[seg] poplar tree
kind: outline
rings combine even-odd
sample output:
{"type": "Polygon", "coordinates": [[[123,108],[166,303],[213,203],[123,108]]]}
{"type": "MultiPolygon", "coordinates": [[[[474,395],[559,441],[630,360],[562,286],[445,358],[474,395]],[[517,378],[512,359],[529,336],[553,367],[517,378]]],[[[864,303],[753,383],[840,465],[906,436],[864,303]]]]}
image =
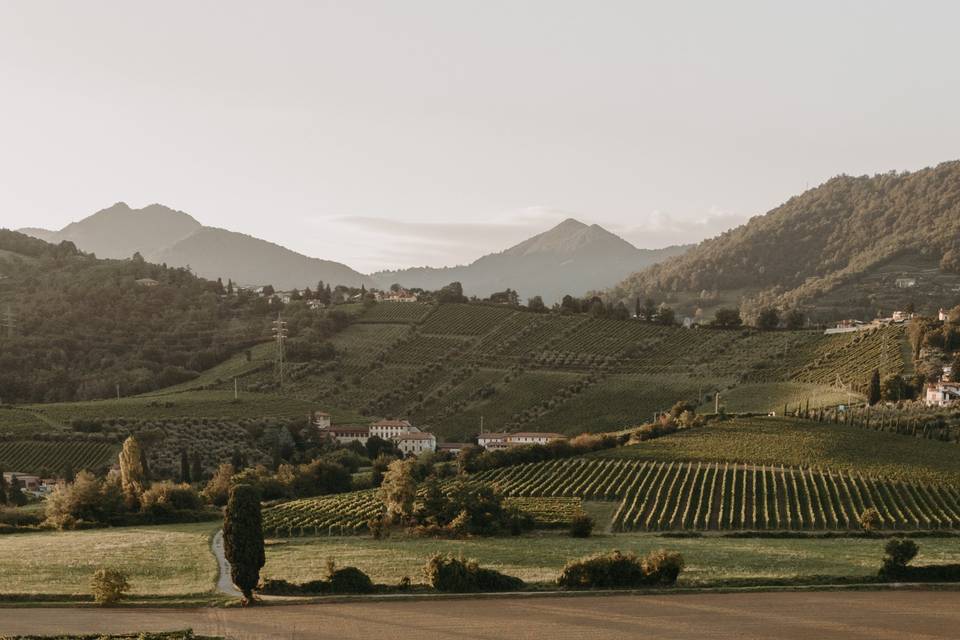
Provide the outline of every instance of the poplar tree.
{"type": "Polygon", "coordinates": [[[121,487],[126,507],[131,510],[138,509],[143,491],[143,486],[145,475],[142,460],[142,454],[140,446],[135,437],[131,436],[124,441],[119,458],[121,481],[121,487]]]}

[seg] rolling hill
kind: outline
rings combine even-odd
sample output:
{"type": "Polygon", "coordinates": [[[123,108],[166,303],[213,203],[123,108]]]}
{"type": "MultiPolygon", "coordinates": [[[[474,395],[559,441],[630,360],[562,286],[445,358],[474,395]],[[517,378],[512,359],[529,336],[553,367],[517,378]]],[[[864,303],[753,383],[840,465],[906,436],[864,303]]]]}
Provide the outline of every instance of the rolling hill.
{"type": "Polygon", "coordinates": [[[419,268],[379,272],[372,275],[380,287],[386,288],[394,283],[431,290],[439,288],[453,281],[460,281],[466,294],[484,297],[508,287],[518,291],[522,298],[540,294],[548,305],[559,300],[565,294],[580,295],[589,290],[605,287],[636,270],[683,253],[689,246],[678,246],[655,250],[639,249],[621,238],[597,225],[588,225],[571,218],[550,229],[501,252],[486,255],[468,265],[443,268],[419,268]]]}
{"type": "Polygon", "coordinates": [[[611,298],[630,300],[648,295],[669,302],[684,314],[739,303],[749,319],[762,307],[801,308],[820,321],[846,317],[870,317],[913,303],[917,309],[928,313],[960,303],[960,162],[955,161],[910,173],[890,173],[868,177],[839,176],[734,229],[702,243],[685,254],[633,274],[607,293],[611,298]]]}
{"type": "Polygon", "coordinates": [[[343,264],[302,255],[279,245],[241,233],[205,226],[187,214],[158,204],[153,204],[141,209],[132,209],[125,203],[121,202],[56,231],[32,228],[22,229],[22,233],[54,243],[69,240],[81,250],[105,258],[128,258],[138,251],[147,261],[178,267],[188,267],[197,275],[209,279],[224,278],[245,285],[271,284],[280,289],[315,287],[318,281],[351,286],[372,285],[372,280],[343,264]]]}

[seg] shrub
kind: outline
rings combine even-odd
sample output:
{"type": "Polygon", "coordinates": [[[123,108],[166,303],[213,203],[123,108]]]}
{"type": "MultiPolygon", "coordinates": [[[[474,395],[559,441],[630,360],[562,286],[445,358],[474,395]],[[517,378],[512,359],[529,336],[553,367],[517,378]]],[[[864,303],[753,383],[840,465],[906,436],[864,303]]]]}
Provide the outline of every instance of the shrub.
{"type": "Polygon", "coordinates": [[[601,554],[569,562],[562,571],[557,581],[560,586],[571,589],[608,588],[631,588],[652,585],[673,585],[683,567],[683,560],[679,553],[660,550],[651,553],[642,559],[632,553],[624,554],[616,550],[606,554],[601,554]]]}
{"type": "Polygon", "coordinates": [[[374,585],[369,576],[359,569],[355,567],[343,567],[332,572],[328,580],[330,593],[341,594],[361,594],[372,593],[374,590],[374,585]]]}
{"type": "Polygon", "coordinates": [[[879,574],[881,577],[888,578],[900,577],[906,573],[906,566],[916,555],[919,549],[917,544],[912,540],[904,538],[893,538],[886,543],[885,548],[885,553],[879,574]]]}
{"type": "Polygon", "coordinates": [[[141,495],[141,508],[152,513],[166,513],[172,511],[197,510],[201,508],[203,504],[202,498],[192,486],[186,483],[176,484],[169,481],[155,483],[141,495]]]}
{"type": "Polygon", "coordinates": [[[120,600],[130,588],[126,574],[120,570],[109,568],[101,568],[96,570],[91,579],[91,590],[96,603],[100,605],[110,605],[120,600]]]}
{"type": "Polygon", "coordinates": [[[580,514],[573,517],[571,522],[569,532],[572,537],[581,538],[589,538],[596,523],[592,518],[585,514],[580,514]]]}
{"type": "Polygon", "coordinates": [[[481,568],[475,560],[465,560],[461,557],[456,557],[452,555],[436,554],[428,560],[423,572],[429,584],[439,591],[457,593],[489,592],[518,590],[523,587],[523,581],[518,578],[490,569],[481,568]]]}
{"type": "Polygon", "coordinates": [[[864,531],[873,531],[880,522],[880,513],[876,508],[871,507],[860,513],[859,522],[864,531]]]}
{"type": "Polygon", "coordinates": [[[642,569],[649,583],[669,586],[675,583],[684,565],[684,561],[680,553],[660,549],[649,554],[642,561],[642,569]]]}

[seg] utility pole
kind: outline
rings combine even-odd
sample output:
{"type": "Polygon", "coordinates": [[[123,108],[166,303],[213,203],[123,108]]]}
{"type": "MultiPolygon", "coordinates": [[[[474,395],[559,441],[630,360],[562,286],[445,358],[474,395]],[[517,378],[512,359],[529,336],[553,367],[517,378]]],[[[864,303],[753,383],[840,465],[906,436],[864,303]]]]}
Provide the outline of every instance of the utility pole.
{"type": "Polygon", "coordinates": [[[12,338],[15,332],[16,326],[16,317],[11,305],[7,303],[4,314],[2,325],[6,330],[6,334],[8,338],[12,338]]]}
{"type": "Polygon", "coordinates": [[[719,406],[720,394],[718,391],[715,395],[715,414],[718,415],[719,413],[719,406]]]}
{"type": "Polygon", "coordinates": [[[287,326],[287,322],[282,320],[280,312],[278,313],[277,320],[273,321],[273,334],[277,345],[276,360],[276,364],[279,386],[281,389],[283,385],[284,359],[284,343],[288,335],[287,326]]]}
{"type": "Polygon", "coordinates": [[[480,434],[483,435],[484,431],[484,418],[482,414],[480,417],[480,434]]]}
{"type": "Polygon", "coordinates": [[[234,377],[234,400],[237,401],[238,399],[238,382],[237,377],[234,377]]]}

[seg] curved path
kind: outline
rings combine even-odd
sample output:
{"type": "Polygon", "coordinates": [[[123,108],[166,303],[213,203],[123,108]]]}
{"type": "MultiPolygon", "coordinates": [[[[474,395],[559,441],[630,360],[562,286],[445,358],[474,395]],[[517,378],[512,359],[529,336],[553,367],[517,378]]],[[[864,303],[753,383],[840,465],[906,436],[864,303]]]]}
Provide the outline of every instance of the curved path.
{"type": "Polygon", "coordinates": [[[382,601],[222,609],[184,609],[0,608],[0,634],[113,633],[191,628],[197,633],[242,638],[351,639],[484,640],[548,638],[552,640],[685,639],[782,639],[927,640],[957,638],[960,621],[957,591],[840,591],[832,592],[785,592],[669,595],[382,601]]]}
{"type": "Polygon", "coordinates": [[[219,530],[214,536],[211,542],[211,550],[217,560],[219,571],[217,583],[217,591],[230,596],[240,597],[242,594],[233,583],[230,573],[230,565],[225,556],[224,550],[223,531],[219,530]]]}

